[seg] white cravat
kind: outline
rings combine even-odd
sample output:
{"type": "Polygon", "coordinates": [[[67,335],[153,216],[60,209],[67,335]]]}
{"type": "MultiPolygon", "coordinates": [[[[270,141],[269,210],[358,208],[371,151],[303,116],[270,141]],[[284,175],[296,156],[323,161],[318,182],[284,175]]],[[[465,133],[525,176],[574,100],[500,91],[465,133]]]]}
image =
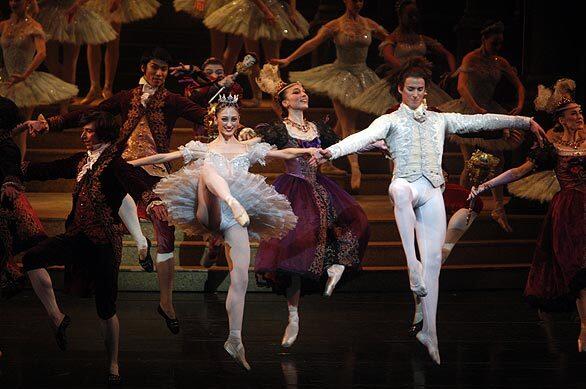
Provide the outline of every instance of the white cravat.
{"type": "Polygon", "coordinates": [[[142,85],[142,87],[141,104],[145,107],[149,98],[156,92],[158,88],[154,87],[149,84],[148,83],[144,77],[142,77],[139,81],[139,85],[142,85]]]}
{"type": "Polygon", "coordinates": [[[92,150],[87,150],[87,158],[86,162],[79,172],[76,179],[77,179],[78,183],[88,171],[91,170],[94,164],[99,158],[102,153],[111,143],[105,143],[100,145],[96,148],[92,150]]]}
{"type": "Polygon", "coordinates": [[[400,104],[406,107],[405,108],[413,113],[413,117],[417,122],[421,123],[425,122],[426,118],[426,114],[427,106],[425,98],[422,103],[415,109],[414,110],[410,108],[405,104],[403,103],[400,104]]]}

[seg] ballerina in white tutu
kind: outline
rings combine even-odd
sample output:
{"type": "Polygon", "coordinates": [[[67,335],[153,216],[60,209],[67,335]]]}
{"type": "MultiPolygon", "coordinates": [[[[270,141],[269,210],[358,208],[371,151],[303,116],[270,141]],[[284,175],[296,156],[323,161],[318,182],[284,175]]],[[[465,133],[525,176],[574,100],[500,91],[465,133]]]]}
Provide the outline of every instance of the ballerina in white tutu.
{"type": "Polygon", "coordinates": [[[112,27],[117,32],[117,37],[107,42],[106,46],[104,62],[105,66],[103,90],[100,80],[102,57],[101,44],[88,44],[87,51],[87,57],[90,79],[90,88],[85,98],[81,100],[80,104],[89,104],[96,100],[107,99],[113,96],[113,84],[118,65],[119,57],[120,35],[122,24],[125,24],[154,17],[160,7],[160,3],[156,0],[89,0],[87,7],[99,13],[105,20],[109,21],[112,27]]]}
{"type": "MultiPolygon", "coordinates": [[[[29,15],[27,10],[30,4],[30,0],[10,1],[12,14],[9,19],[0,23],[1,44],[4,62],[4,67],[0,69],[0,95],[10,99],[22,110],[25,120],[30,119],[36,106],[56,103],[70,98],[76,95],[78,90],[76,86],[65,82],[50,74],[36,71],[46,56],[46,40],[42,26],[29,15]]],[[[19,135],[18,143],[23,159],[26,151],[26,132],[19,135]]]]}
{"type": "Polygon", "coordinates": [[[155,155],[129,162],[136,166],[167,162],[177,159],[184,159],[185,167],[160,181],[154,190],[163,201],[168,211],[170,223],[181,228],[189,234],[198,235],[211,232],[220,234],[224,237],[230,270],[230,286],[226,301],[230,330],[230,334],[223,348],[244,368],[250,371],[250,366],[246,360],[241,335],[242,323],[250,260],[250,240],[262,240],[282,237],[295,228],[297,220],[286,197],[267,184],[263,176],[248,173],[250,166],[257,162],[263,164],[266,157],[293,159],[316,152],[315,148],[290,148],[276,151],[267,143],[250,144],[238,141],[234,136],[239,124],[240,115],[236,103],[238,99],[230,96],[221,98],[216,110],[219,136],[208,144],[193,140],[175,152],[155,155]]]}
{"type": "MultiPolygon", "coordinates": [[[[279,0],[234,0],[204,18],[204,23],[208,28],[220,31],[230,35],[224,57],[224,63],[227,71],[231,73],[240,53],[243,37],[245,46],[247,52],[260,54],[261,45],[266,59],[279,57],[280,45],[283,40],[297,40],[306,37],[309,33],[309,23],[296,9],[296,0],[283,1],[279,0]]],[[[249,79],[253,95],[252,99],[246,102],[246,106],[259,106],[262,97],[262,93],[255,81],[259,74],[259,67],[255,66],[249,79]]]]}
{"type": "MultiPolygon", "coordinates": [[[[202,20],[207,16],[219,9],[233,0],[174,0],[173,5],[176,12],[184,12],[196,19],[202,20]]],[[[224,52],[227,41],[225,33],[215,28],[210,28],[211,57],[220,59],[224,59],[224,52]]],[[[240,42],[237,44],[242,45],[242,38],[239,38],[240,42]]]]}
{"type": "MultiPolygon", "coordinates": [[[[40,8],[38,19],[48,36],[46,64],[50,72],[65,81],[74,84],[76,83],[76,70],[81,44],[102,44],[116,39],[117,34],[108,21],[98,13],[87,6],[88,0],[43,0],[39,2],[40,8]],[[63,46],[63,61],[59,60],[59,46],[63,46]]],[[[68,104],[61,104],[61,113],[67,112],[68,104]]]]}
{"type": "MultiPolygon", "coordinates": [[[[299,58],[315,50],[323,43],[332,39],[336,47],[337,57],[336,62],[321,66],[305,71],[289,73],[290,80],[302,83],[311,93],[324,94],[331,98],[338,121],[337,127],[341,129],[343,137],[350,135],[356,130],[356,122],[358,111],[350,108],[352,100],[369,87],[379,81],[379,77],[366,65],[366,58],[373,36],[381,40],[385,39],[388,34],[386,30],[371,19],[359,15],[363,5],[362,1],[344,0],[346,11],[344,15],[328,23],[319,30],[316,36],[306,42],[285,59],[272,59],[271,63],[284,67],[299,58]]],[[[348,155],[352,174],[351,187],[354,192],[360,189],[361,175],[357,155],[348,155]]]]}

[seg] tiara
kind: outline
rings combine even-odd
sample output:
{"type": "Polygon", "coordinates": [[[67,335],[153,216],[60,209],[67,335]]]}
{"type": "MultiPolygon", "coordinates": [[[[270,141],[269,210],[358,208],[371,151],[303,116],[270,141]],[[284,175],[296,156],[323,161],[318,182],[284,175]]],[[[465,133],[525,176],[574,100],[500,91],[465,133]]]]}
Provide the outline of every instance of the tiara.
{"type": "Polygon", "coordinates": [[[230,94],[228,95],[220,95],[218,100],[218,104],[220,105],[227,106],[233,106],[237,107],[238,105],[238,95],[234,95],[230,94]]]}

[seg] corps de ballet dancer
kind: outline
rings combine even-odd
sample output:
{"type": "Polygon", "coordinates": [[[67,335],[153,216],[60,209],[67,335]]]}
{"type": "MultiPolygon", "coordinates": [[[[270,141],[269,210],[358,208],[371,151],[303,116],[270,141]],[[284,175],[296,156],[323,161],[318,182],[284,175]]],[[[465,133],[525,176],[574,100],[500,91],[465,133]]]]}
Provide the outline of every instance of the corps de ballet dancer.
{"type": "Polygon", "coordinates": [[[550,202],[537,242],[524,293],[528,302],[539,310],[541,317],[553,311],[570,311],[577,307],[581,328],[577,343],[579,352],[586,352],[586,264],[584,260],[586,251],[586,138],[582,106],[576,103],[571,95],[553,93],[540,86],[540,93],[535,104],[537,110],[549,112],[555,121],[555,130],[548,133],[548,143],[541,147],[536,144],[530,152],[525,163],[506,172],[472,189],[471,197],[477,196],[481,193],[495,186],[509,184],[510,192],[521,197],[550,202]],[[527,178],[521,178],[531,173],[527,178]]]}
{"type": "MultiPolygon", "coordinates": [[[[455,74],[458,79],[458,91],[461,97],[438,106],[441,111],[468,114],[480,113],[519,114],[523,108],[525,97],[525,89],[514,68],[506,59],[499,55],[504,39],[504,25],[500,22],[488,24],[481,32],[481,46],[465,56],[460,67],[455,74]],[[517,103],[515,108],[508,111],[495,101],[495,90],[503,77],[510,82],[517,91],[517,103]]],[[[464,160],[468,160],[475,148],[479,147],[496,156],[500,160],[499,171],[501,173],[504,163],[503,150],[510,150],[519,146],[522,140],[522,133],[508,129],[485,137],[493,139],[484,139],[483,135],[473,137],[453,135],[448,139],[459,144],[464,160]]],[[[508,222],[504,207],[503,188],[498,186],[492,189],[493,197],[496,203],[495,209],[491,212],[491,216],[506,232],[511,232],[512,228],[508,222]]],[[[469,187],[467,181],[468,171],[464,168],[460,177],[460,185],[469,187]]]]}
{"type": "MultiPolygon", "coordinates": [[[[3,65],[0,69],[0,95],[12,100],[21,110],[25,120],[30,120],[36,106],[52,104],[68,100],[77,95],[79,89],[74,85],[63,81],[49,73],[37,71],[38,68],[46,58],[46,36],[42,26],[32,18],[28,10],[31,4],[30,0],[9,1],[12,14],[8,20],[0,22],[0,42],[2,49],[3,65]]],[[[23,160],[26,153],[26,132],[22,132],[18,136],[17,142],[23,160]]]]}
{"type": "Polygon", "coordinates": [[[454,113],[440,113],[427,110],[424,103],[425,87],[431,75],[430,65],[424,58],[415,58],[405,64],[396,75],[398,90],[402,98],[402,104],[395,112],[381,116],[366,129],[347,138],[315,155],[316,159],[334,159],[356,151],[378,140],[385,140],[394,164],[393,178],[389,187],[389,195],[394,207],[394,212],[409,270],[410,289],[422,299],[423,327],[416,337],[427,349],[430,356],[436,363],[441,364],[437,337],[436,318],[439,289],[439,277],[442,259],[442,246],[445,240],[446,227],[446,217],[441,188],[444,183],[441,167],[444,140],[446,133],[463,133],[486,130],[508,128],[531,129],[541,140],[546,132],[533,120],[525,117],[490,114],[480,115],[465,115],[454,113]],[[417,234],[421,262],[417,259],[415,248],[415,234],[417,234]]]}
{"type": "Polygon", "coordinates": [[[246,359],[241,333],[250,261],[250,240],[260,241],[272,238],[280,238],[296,227],[297,219],[287,198],[266,183],[264,177],[247,172],[254,163],[265,164],[265,158],[276,158],[290,160],[304,156],[308,159],[315,148],[291,148],[280,150],[273,150],[270,144],[239,142],[234,135],[239,126],[240,115],[237,104],[237,97],[222,95],[216,108],[219,136],[208,144],[193,140],[175,152],[155,155],[130,162],[135,165],[169,162],[176,159],[184,159],[184,168],[160,181],[154,190],[162,199],[168,211],[170,223],[195,236],[210,232],[222,235],[226,244],[226,255],[229,261],[230,275],[230,285],[226,301],[230,333],[223,347],[237,363],[247,370],[251,369],[246,359]]]}
{"type": "MultiPolygon", "coordinates": [[[[379,81],[379,77],[366,64],[367,53],[373,37],[383,41],[388,34],[384,28],[372,20],[360,15],[364,1],[344,0],[346,10],[343,16],[327,23],[318,32],[316,36],[307,41],[286,58],[282,59],[272,59],[271,63],[286,67],[297,59],[315,50],[321,45],[330,40],[334,42],[336,49],[336,59],[333,63],[320,66],[304,71],[294,71],[289,73],[289,79],[300,82],[312,93],[327,95],[332,101],[338,122],[336,126],[345,138],[356,130],[357,110],[351,108],[351,101],[369,87],[379,81]]],[[[357,155],[349,155],[348,159],[351,167],[351,187],[354,192],[360,191],[361,174],[357,155]]]]}

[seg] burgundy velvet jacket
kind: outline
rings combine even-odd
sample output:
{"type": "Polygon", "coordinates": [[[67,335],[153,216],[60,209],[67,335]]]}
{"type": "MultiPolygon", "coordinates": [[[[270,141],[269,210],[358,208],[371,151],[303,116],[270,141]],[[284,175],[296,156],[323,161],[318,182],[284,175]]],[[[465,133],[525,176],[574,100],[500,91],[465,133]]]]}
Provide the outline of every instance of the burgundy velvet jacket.
{"type": "Polygon", "coordinates": [[[10,183],[19,186],[22,184],[22,174],[20,168],[21,154],[18,147],[9,135],[2,134],[0,137],[0,186],[10,183]]]}
{"type": "MultiPolygon", "coordinates": [[[[112,244],[121,254],[122,242],[121,220],[118,215],[118,211],[126,194],[130,194],[136,202],[143,201],[147,205],[154,201],[159,199],[139,176],[140,170],[124,161],[114,145],[104,150],[91,169],[87,171],[81,180],[77,181],[72,195],[73,199],[73,206],[66,222],[66,234],[73,234],[81,232],[96,244],[112,244]]],[[[66,158],[44,163],[24,163],[22,168],[24,179],[28,181],[32,180],[75,179],[87,160],[87,155],[84,151],[66,158]]]]}
{"type": "Polygon", "coordinates": [[[146,108],[141,104],[142,86],[138,86],[133,89],[119,92],[111,98],[104,101],[96,107],[85,110],[72,111],[64,115],[55,116],[48,119],[49,131],[60,131],[64,129],[79,127],[80,120],[83,115],[93,110],[98,110],[121,116],[122,126],[118,144],[124,147],[142,116],[146,116],[159,153],[164,153],[169,151],[171,134],[179,116],[195,123],[202,123],[208,111],[186,98],[178,94],[170,92],[161,86],[147,101],[146,108]]]}

